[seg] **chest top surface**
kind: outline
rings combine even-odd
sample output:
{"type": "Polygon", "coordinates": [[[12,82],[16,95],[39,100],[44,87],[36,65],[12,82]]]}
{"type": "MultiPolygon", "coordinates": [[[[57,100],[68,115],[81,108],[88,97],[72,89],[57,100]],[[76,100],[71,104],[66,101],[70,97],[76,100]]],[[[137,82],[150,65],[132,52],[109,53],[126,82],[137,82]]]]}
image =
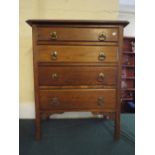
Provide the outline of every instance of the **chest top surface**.
{"type": "Polygon", "coordinates": [[[124,27],[128,25],[129,23],[128,21],[110,20],[59,20],[43,19],[30,19],[26,21],[30,26],[35,25],[56,25],[54,24],[58,25],[62,25],[60,24],[67,25],[65,24],[70,25],[115,25],[119,26],[119,25],[124,27]]]}

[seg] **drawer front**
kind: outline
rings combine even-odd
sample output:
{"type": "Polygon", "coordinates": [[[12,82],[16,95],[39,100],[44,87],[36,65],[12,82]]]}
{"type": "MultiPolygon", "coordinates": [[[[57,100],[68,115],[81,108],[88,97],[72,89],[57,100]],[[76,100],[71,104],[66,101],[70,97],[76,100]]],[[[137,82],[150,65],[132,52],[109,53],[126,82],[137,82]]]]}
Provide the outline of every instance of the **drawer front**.
{"type": "Polygon", "coordinates": [[[37,46],[37,58],[39,62],[102,62],[116,62],[118,58],[117,55],[118,55],[117,51],[118,47],[114,46],[50,46],[40,45],[42,46],[37,46]]]}
{"type": "Polygon", "coordinates": [[[105,85],[115,85],[116,81],[116,68],[112,67],[96,67],[72,66],[53,66],[55,67],[49,66],[40,66],[39,69],[39,84],[42,85],[51,85],[55,86],[66,85],[105,85]]]}
{"type": "Polygon", "coordinates": [[[96,41],[102,41],[100,42],[107,41],[118,41],[118,29],[116,28],[73,28],[65,27],[67,28],[57,27],[38,27],[38,41],[96,41]]]}
{"type": "Polygon", "coordinates": [[[115,108],[116,100],[116,90],[114,89],[100,89],[84,90],[86,89],[81,90],[77,90],[73,89],[75,90],[41,90],[40,93],[40,106],[42,110],[52,110],[61,109],[68,110],[79,109],[83,110],[92,109],[113,109],[115,108]]]}

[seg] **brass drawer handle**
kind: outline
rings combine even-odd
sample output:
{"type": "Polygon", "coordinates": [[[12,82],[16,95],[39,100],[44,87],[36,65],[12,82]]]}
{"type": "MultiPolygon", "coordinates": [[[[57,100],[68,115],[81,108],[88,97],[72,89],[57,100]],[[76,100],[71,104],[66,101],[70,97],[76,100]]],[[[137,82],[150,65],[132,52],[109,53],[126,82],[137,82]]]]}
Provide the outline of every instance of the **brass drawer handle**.
{"type": "Polygon", "coordinates": [[[98,58],[100,61],[104,61],[106,58],[105,53],[104,52],[100,52],[98,58]]]}
{"type": "Polygon", "coordinates": [[[104,104],[104,98],[102,97],[98,97],[98,98],[97,102],[98,106],[103,106],[104,104]]]}
{"type": "Polygon", "coordinates": [[[54,80],[58,79],[58,74],[57,73],[53,73],[52,76],[53,81],[54,80]]]}
{"type": "Polygon", "coordinates": [[[53,105],[59,105],[60,103],[58,98],[57,97],[53,97],[50,103],[48,104],[53,105]]]}
{"type": "Polygon", "coordinates": [[[98,81],[103,82],[105,77],[104,73],[100,72],[102,73],[99,73],[98,77],[98,81]]]}
{"type": "Polygon", "coordinates": [[[55,32],[51,32],[50,35],[51,39],[53,40],[57,40],[57,33],[55,32]]]}
{"type": "Polygon", "coordinates": [[[101,41],[105,41],[106,40],[106,36],[104,32],[103,32],[99,34],[98,40],[101,41]]]}
{"type": "Polygon", "coordinates": [[[51,53],[51,58],[52,60],[56,60],[58,55],[57,51],[55,51],[51,53]]]}

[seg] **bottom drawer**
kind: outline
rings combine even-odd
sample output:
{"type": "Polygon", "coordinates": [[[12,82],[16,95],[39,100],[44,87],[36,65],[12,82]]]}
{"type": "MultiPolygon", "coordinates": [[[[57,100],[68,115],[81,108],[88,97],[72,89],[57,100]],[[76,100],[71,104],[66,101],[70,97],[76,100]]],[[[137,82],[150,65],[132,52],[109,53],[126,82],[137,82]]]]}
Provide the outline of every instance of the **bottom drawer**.
{"type": "Polygon", "coordinates": [[[62,89],[64,90],[40,90],[40,106],[42,110],[70,110],[79,109],[83,110],[100,109],[113,109],[115,108],[116,98],[116,90],[114,89],[89,89],[91,90],[85,89],[74,89],[66,90],[62,89]]]}

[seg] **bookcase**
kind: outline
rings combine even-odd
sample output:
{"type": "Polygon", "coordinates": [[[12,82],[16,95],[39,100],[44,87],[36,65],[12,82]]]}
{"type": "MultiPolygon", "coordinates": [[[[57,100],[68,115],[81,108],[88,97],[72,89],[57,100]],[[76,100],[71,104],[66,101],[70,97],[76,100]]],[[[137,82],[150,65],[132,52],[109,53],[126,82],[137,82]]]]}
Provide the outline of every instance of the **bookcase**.
{"type": "Polygon", "coordinates": [[[135,38],[133,37],[124,37],[123,47],[122,56],[122,74],[121,89],[122,87],[121,96],[121,111],[124,112],[134,112],[135,100],[135,38]]]}

